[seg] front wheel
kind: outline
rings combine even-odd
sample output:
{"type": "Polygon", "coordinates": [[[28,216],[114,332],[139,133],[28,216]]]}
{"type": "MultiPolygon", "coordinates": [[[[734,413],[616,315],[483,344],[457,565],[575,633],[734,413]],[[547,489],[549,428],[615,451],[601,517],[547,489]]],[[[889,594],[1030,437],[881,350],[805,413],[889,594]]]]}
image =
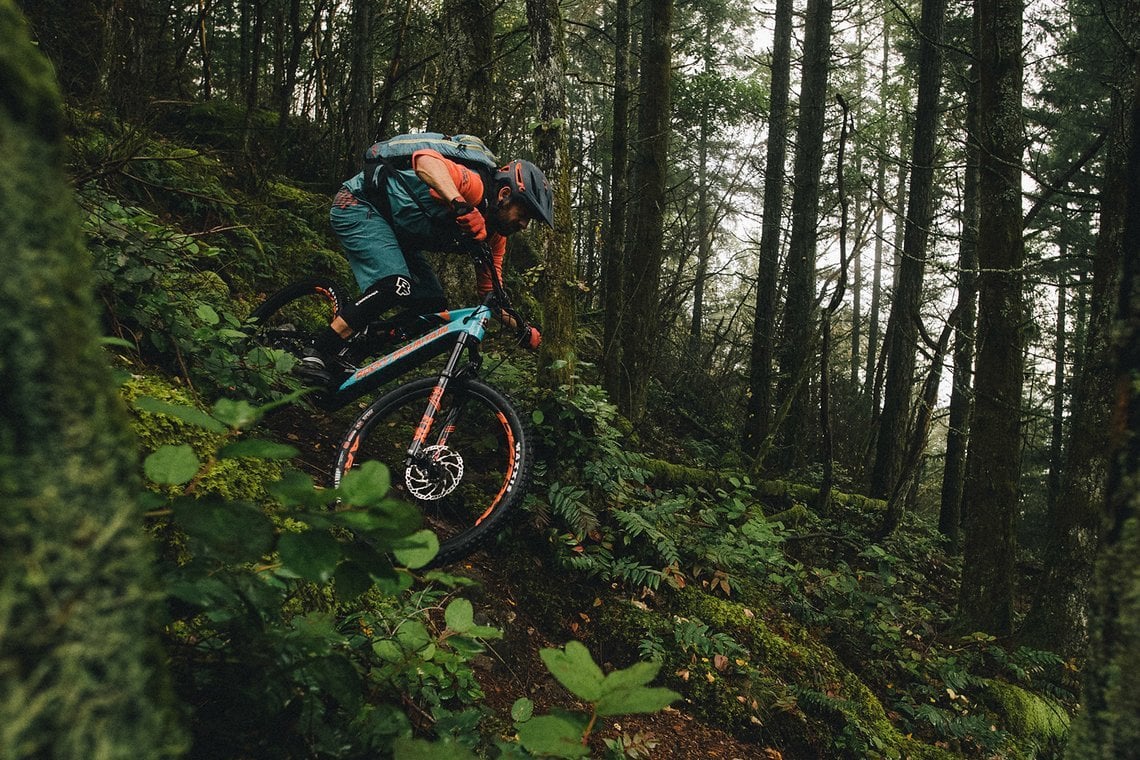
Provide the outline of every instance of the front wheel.
{"type": "Polygon", "coordinates": [[[440,539],[440,551],[432,563],[433,567],[460,560],[503,527],[512,509],[520,503],[529,484],[532,458],[531,444],[522,421],[507,398],[495,388],[475,378],[457,378],[449,382],[418,460],[410,463],[406,454],[436,389],[437,378],[429,377],[402,385],[371,404],[354,422],[340,446],[333,481],[338,486],[345,472],[363,461],[378,460],[390,468],[393,495],[419,506],[426,524],[440,539]]]}

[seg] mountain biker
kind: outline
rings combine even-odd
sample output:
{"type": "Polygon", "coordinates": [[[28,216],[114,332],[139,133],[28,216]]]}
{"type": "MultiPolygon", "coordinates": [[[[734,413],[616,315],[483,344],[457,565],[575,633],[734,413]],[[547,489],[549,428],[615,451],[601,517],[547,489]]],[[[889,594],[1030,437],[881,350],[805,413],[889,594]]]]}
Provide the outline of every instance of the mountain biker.
{"type": "MultiPolygon", "coordinates": [[[[446,308],[442,286],[422,251],[469,252],[472,240],[488,244],[496,272],[501,275],[507,236],[523,230],[536,219],[553,228],[553,194],[544,173],[532,163],[517,158],[488,177],[433,150],[425,149],[412,153],[411,168],[388,170],[384,184],[375,192],[367,191],[363,172],[344,182],[335,196],[330,213],[331,225],[344,250],[362,294],[354,302],[344,305],[329,327],[318,335],[303,357],[298,372],[304,379],[325,386],[349,368],[338,358],[350,336],[394,306],[426,313],[446,308]]],[[[519,341],[524,346],[535,350],[542,339],[537,329],[529,327],[519,341]]],[[[477,281],[478,292],[485,294],[493,289],[489,272],[479,271],[477,281]]],[[[499,315],[514,327],[508,314],[499,315]]]]}

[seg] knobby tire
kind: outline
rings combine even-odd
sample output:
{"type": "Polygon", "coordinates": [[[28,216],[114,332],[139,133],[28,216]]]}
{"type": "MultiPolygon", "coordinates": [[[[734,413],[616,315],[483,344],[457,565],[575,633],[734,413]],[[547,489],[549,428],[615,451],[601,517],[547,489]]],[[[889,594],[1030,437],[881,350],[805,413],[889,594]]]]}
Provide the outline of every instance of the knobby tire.
{"type": "Polygon", "coordinates": [[[256,323],[252,341],[257,345],[284,350],[298,358],[303,347],[309,345],[318,332],[328,326],[346,299],[346,290],[330,277],[317,276],[295,282],[272,294],[251,313],[250,318],[256,323]]]}
{"type": "Polygon", "coordinates": [[[405,454],[439,379],[428,377],[403,384],[369,405],[352,424],[339,448],[334,475],[335,485],[352,466],[368,460],[378,460],[390,468],[393,496],[417,504],[424,516],[425,523],[440,539],[440,551],[430,566],[446,565],[464,557],[501,530],[525,494],[530,480],[533,457],[530,438],[523,422],[505,395],[474,376],[453,378],[440,401],[440,411],[425,445],[432,449],[434,464],[409,470],[405,454]],[[438,445],[450,412],[458,408],[459,416],[446,432],[446,446],[438,445]]]}

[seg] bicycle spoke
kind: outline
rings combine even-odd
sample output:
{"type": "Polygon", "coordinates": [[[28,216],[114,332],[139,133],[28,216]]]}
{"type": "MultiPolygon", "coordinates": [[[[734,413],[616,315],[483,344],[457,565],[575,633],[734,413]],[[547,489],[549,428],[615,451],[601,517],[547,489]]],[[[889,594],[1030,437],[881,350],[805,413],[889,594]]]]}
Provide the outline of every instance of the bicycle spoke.
{"type": "Polygon", "coordinates": [[[426,524],[441,540],[440,563],[466,554],[475,543],[501,527],[501,517],[520,494],[530,470],[521,422],[501,394],[477,381],[455,381],[441,397],[435,397],[433,379],[406,384],[373,405],[357,422],[342,445],[337,478],[347,469],[370,458],[389,464],[394,495],[414,502],[422,509],[426,524]],[[411,461],[407,461],[406,450],[420,426],[429,397],[439,404],[432,435],[411,461]]]}

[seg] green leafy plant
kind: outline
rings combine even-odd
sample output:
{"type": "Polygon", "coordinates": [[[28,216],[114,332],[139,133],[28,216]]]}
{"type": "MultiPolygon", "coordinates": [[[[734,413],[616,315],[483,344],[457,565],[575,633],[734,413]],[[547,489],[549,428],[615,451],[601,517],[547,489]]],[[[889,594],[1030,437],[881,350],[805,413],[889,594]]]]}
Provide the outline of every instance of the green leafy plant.
{"type": "Polygon", "coordinates": [[[661,663],[639,662],[630,667],[605,674],[595,662],[584,645],[576,641],[569,641],[563,649],[542,649],[540,655],[544,664],[561,685],[590,707],[588,714],[557,711],[549,715],[534,717],[532,700],[524,698],[517,700],[512,709],[520,742],[525,749],[535,755],[568,758],[589,756],[588,742],[599,717],[660,711],[681,696],[666,688],[646,686],[656,677],[661,663]]]}
{"type": "MultiPolygon", "coordinates": [[[[432,711],[440,710],[445,703],[454,700],[463,705],[474,704],[483,697],[483,692],[467,664],[470,659],[484,650],[483,641],[502,637],[502,633],[497,628],[475,624],[472,604],[462,597],[450,601],[444,609],[444,628],[434,634],[424,619],[409,617],[397,621],[394,628],[385,633],[377,631],[372,636],[372,651],[380,659],[371,671],[372,681],[390,684],[394,689],[407,694],[432,711]]],[[[385,623],[374,618],[372,622],[381,625],[385,623]]]]}
{"type": "Polygon", "coordinates": [[[80,197],[86,209],[85,231],[100,294],[108,308],[109,330],[136,346],[141,356],[178,374],[202,393],[236,392],[245,395],[266,395],[271,384],[262,374],[243,372],[244,340],[243,317],[236,310],[227,284],[215,271],[224,252],[195,237],[177,232],[143,209],[124,205],[90,187],[80,197]]]}
{"type": "Polygon", "coordinates": [[[213,437],[214,451],[202,455],[202,446],[176,443],[160,446],[146,457],[142,468],[155,490],[146,498],[156,533],[166,539],[161,581],[168,604],[167,636],[176,690],[194,708],[194,750],[202,756],[256,756],[355,757],[396,752],[396,757],[467,757],[464,745],[477,743],[479,711],[452,711],[449,706],[469,707],[483,697],[469,662],[499,630],[476,622],[471,602],[453,595],[461,581],[437,572],[428,575],[436,582],[411,595],[412,570],[428,563],[439,547],[434,535],[423,529],[417,509],[389,497],[389,475],[382,465],[370,461],[348,474],[337,489],[318,489],[308,476],[290,470],[268,488],[275,505],[228,500],[207,491],[208,475],[220,462],[233,458],[286,459],[297,453],[290,447],[247,434],[274,404],[258,407],[243,401],[220,400],[209,410],[141,397],[135,406],[151,413],[171,416],[213,437]],[[412,740],[407,704],[438,716],[441,744],[412,740]]]}

